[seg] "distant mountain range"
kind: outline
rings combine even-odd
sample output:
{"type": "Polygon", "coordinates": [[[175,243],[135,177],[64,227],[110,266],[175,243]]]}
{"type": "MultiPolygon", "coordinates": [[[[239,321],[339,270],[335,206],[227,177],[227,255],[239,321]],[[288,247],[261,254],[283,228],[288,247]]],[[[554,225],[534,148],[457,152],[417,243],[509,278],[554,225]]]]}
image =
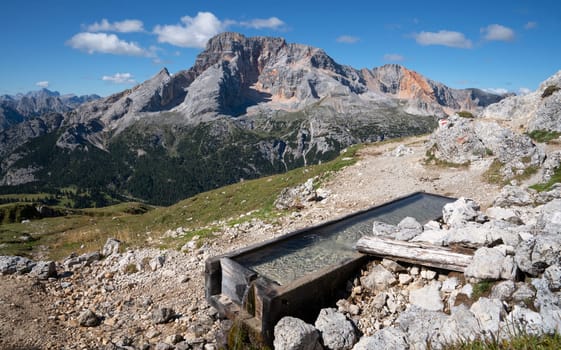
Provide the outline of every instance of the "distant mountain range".
{"type": "Polygon", "coordinates": [[[77,96],[72,94],[66,95],[62,95],[58,92],[45,89],[29,92],[25,94],[9,95],[0,95],[0,131],[31,118],[54,112],[59,113],[63,113],[71,110],[86,102],[94,101],[101,97],[97,95],[91,95],[77,96]]]}
{"type": "Polygon", "coordinates": [[[474,89],[452,89],[399,65],[392,65],[360,70],[337,63],[321,49],[299,44],[290,44],[281,38],[259,37],[248,38],[238,33],[223,33],[210,40],[191,68],[171,75],[165,68],[150,79],[132,88],[102,99],[92,96],[69,98],[43,90],[30,96],[2,97],[0,145],[0,192],[49,190],[70,186],[103,192],[105,198],[131,197],[157,204],[169,204],[193,194],[240,180],[275,173],[333,158],[344,148],[352,144],[428,132],[436,126],[436,118],[460,110],[477,111],[506,97],[474,89]]]}

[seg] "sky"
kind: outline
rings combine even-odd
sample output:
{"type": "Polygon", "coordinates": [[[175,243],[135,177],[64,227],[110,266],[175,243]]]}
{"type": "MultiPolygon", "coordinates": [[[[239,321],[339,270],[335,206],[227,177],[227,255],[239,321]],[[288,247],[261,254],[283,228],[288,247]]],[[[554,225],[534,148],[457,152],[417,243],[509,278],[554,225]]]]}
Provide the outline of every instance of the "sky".
{"type": "Polygon", "coordinates": [[[285,38],[287,42],[304,44],[321,48],[339,63],[357,68],[371,68],[390,63],[397,63],[454,88],[474,87],[497,92],[525,93],[537,89],[541,82],[561,69],[561,0],[464,1],[395,0],[377,1],[308,1],[296,0],[270,1],[184,0],[173,1],[115,0],[30,0],[4,2],[0,11],[0,31],[2,35],[0,55],[0,94],[13,94],[46,88],[63,93],[110,95],[131,87],[149,78],[165,67],[172,73],[190,68],[210,37],[225,31],[239,32],[247,36],[272,36],[285,38]]]}

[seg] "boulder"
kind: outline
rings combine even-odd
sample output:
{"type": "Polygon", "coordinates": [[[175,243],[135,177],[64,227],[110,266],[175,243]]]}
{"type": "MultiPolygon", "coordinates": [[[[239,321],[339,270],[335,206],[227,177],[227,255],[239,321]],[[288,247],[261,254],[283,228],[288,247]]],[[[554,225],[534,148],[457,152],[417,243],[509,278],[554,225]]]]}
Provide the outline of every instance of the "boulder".
{"type": "Polygon", "coordinates": [[[422,288],[410,291],[409,296],[409,302],[413,305],[415,305],[421,308],[432,311],[442,311],[444,307],[439,291],[441,286],[439,282],[434,281],[426,286],[422,288]]]}
{"type": "Polygon", "coordinates": [[[422,233],[418,235],[411,239],[411,242],[425,242],[430,244],[442,246],[446,242],[448,235],[448,230],[436,229],[427,230],[425,229],[422,233]]]}
{"type": "Polygon", "coordinates": [[[15,273],[20,274],[24,274],[30,272],[35,265],[35,263],[29,259],[23,257],[17,256],[0,256],[0,274],[4,275],[15,274],[15,273]]]}
{"type": "Polygon", "coordinates": [[[412,304],[408,309],[400,314],[397,320],[400,329],[407,334],[407,339],[412,349],[427,349],[427,347],[434,349],[441,348],[446,341],[442,336],[440,331],[448,321],[449,317],[442,312],[426,310],[412,304]]]}
{"type": "Polygon", "coordinates": [[[524,206],[533,204],[533,200],[531,194],[526,190],[522,188],[517,186],[507,185],[502,188],[501,192],[495,199],[492,206],[501,207],[524,206]]]}
{"type": "Polygon", "coordinates": [[[555,199],[541,206],[541,212],[537,219],[536,228],[541,231],[547,234],[557,234],[561,233],[561,199],[555,199]]]}
{"type": "Polygon", "coordinates": [[[321,350],[322,348],[319,342],[320,335],[318,331],[314,326],[294,317],[286,316],[281,319],[274,327],[274,349],[285,350],[321,350]]]}
{"type": "Polygon", "coordinates": [[[479,213],[480,206],[473,200],[462,197],[455,201],[456,202],[448,203],[443,207],[443,218],[444,222],[451,226],[455,226],[460,225],[468,221],[472,221],[479,216],[480,212],[479,213]]]}
{"type": "Polygon", "coordinates": [[[470,277],[481,280],[513,279],[516,274],[516,266],[512,257],[504,254],[505,253],[496,247],[491,248],[483,247],[477,250],[474,255],[471,263],[465,269],[464,274],[466,277],[470,277]]]}
{"type": "Polygon", "coordinates": [[[475,316],[478,320],[482,331],[483,331],[487,334],[492,334],[496,336],[500,328],[500,323],[504,316],[505,312],[502,303],[499,299],[490,299],[482,297],[474,303],[470,308],[470,310],[475,316]]]}
{"type": "Polygon", "coordinates": [[[561,265],[557,264],[555,264],[550,266],[544,271],[543,277],[547,280],[549,289],[552,291],[556,292],[560,290],[561,290],[561,265]]]}
{"type": "Polygon", "coordinates": [[[490,207],[485,212],[488,217],[493,219],[498,220],[506,221],[515,223],[520,221],[520,214],[516,210],[511,208],[495,207],[490,207]]]}
{"type": "Polygon", "coordinates": [[[536,276],[544,272],[545,269],[550,266],[561,262],[561,256],[559,253],[561,250],[561,235],[543,234],[522,242],[516,247],[515,254],[515,261],[519,269],[533,276],[536,276]]]}
{"type": "Polygon", "coordinates": [[[389,327],[380,330],[371,336],[366,336],[361,338],[358,343],[357,342],[351,350],[370,350],[374,349],[395,350],[401,350],[409,348],[407,341],[405,332],[398,328],[393,327],[389,327]]]}
{"type": "Polygon", "coordinates": [[[561,299],[559,293],[555,293],[548,289],[548,284],[549,284],[546,278],[536,278],[531,281],[536,290],[536,297],[534,301],[534,306],[538,309],[543,321],[545,329],[549,332],[556,331],[557,333],[561,333],[561,299]]]}
{"type": "Polygon", "coordinates": [[[84,266],[88,266],[92,264],[93,262],[98,261],[101,259],[101,254],[98,252],[93,252],[89,253],[86,253],[79,256],[78,259],[80,262],[84,264],[84,266]]]}
{"type": "Polygon", "coordinates": [[[533,300],[536,294],[536,292],[532,286],[528,284],[523,282],[520,282],[516,284],[516,290],[513,292],[512,297],[513,302],[522,304],[523,305],[530,300],[533,300]]]}
{"type": "Polygon", "coordinates": [[[398,230],[396,226],[388,224],[382,222],[374,221],[373,224],[372,234],[375,236],[382,236],[391,238],[395,238],[395,234],[398,230]]]}
{"type": "Polygon", "coordinates": [[[514,305],[513,310],[507,315],[502,327],[506,332],[514,330],[523,334],[534,335],[538,335],[546,333],[550,333],[551,330],[547,330],[542,318],[540,314],[525,307],[522,307],[518,305],[514,305]]]}
{"type": "Polygon", "coordinates": [[[45,280],[52,277],[57,277],[57,273],[56,266],[55,262],[51,261],[40,261],[31,269],[31,274],[36,276],[40,279],[45,280]]]}
{"type": "Polygon", "coordinates": [[[418,235],[422,233],[423,228],[421,224],[414,218],[410,217],[405,217],[397,226],[398,230],[395,235],[395,239],[404,241],[408,241],[418,235]]]}
{"type": "Polygon", "coordinates": [[[451,316],[443,324],[441,330],[441,334],[447,344],[456,344],[461,342],[472,341],[481,337],[481,330],[478,319],[476,317],[466,306],[462,304],[453,308],[451,316]]]}
{"type": "Polygon", "coordinates": [[[498,299],[502,301],[507,301],[511,299],[512,295],[516,289],[514,281],[510,280],[507,280],[496,283],[492,288],[490,296],[491,299],[498,299]]]}
{"type": "Polygon", "coordinates": [[[276,208],[280,210],[284,210],[292,208],[300,209],[308,205],[311,202],[323,200],[316,192],[314,188],[314,182],[316,178],[310,178],[303,184],[298,185],[294,187],[289,187],[284,189],[276,200],[274,204],[276,208]]]}
{"type": "Polygon", "coordinates": [[[102,255],[105,257],[115,254],[118,254],[119,252],[121,242],[118,240],[114,238],[108,238],[102,250],[102,255]]]}
{"type": "Polygon", "coordinates": [[[381,291],[385,290],[389,287],[397,283],[397,281],[391,272],[386,269],[380,265],[374,265],[368,275],[363,277],[360,279],[362,286],[369,289],[373,291],[381,291]]]}
{"type": "Polygon", "coordinates": [[[315,327],[320,331],[324,346],[328,349],[337,350],[350,350],[358,340],[357,333],[353,324],[342,314],[333,308],[326,308],[321,310],[315,323],[315,327]]]}
{"type": "Polygon", "coordinates": [[[453,227],[449,230],[445,240],[445,245],[459,245],[471,248],[477,248],[490,245],[496,241],[492,229],[484,225],[478,224],[473,222],[469,222],[453,227]]]}
{"type": "Polygon", "coordinates": [[[90,310],[86,310],[80,314],[78,318],[79,325],[85,327],[95,327],[101,324],[102,318],[100,317],[92,311],[90,310]]]}

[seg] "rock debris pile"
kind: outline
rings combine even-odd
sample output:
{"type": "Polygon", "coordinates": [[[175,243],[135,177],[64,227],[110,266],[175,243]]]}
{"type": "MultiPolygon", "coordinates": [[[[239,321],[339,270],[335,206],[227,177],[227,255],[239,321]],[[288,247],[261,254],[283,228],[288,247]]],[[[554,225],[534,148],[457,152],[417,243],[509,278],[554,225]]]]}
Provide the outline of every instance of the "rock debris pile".
{"type": "Polygon", "coordinates": [[[543,195],[516,186],[506,186],[495,201],[495,205],[482,212],[478,204],[469,199],[462,198],[443,207],[443,223],[430,222],[423,227],[411,218],[406,218],[397,226],[375,223],[372,234],[385,235],[390,234],[403,240],[474,249],[473,260],[463,274],[402,263],[387,259],[372,261],[347,287],[350,297],[338,301],[335,308],[322,309],[314,326],[288,317],[280,321],[275,329],[275,349],[355,349],[438,349],[447,344],[476,339],[507,339],[521,332],[528,334],[550,334],[561,331],[561,221],[561,200],[556,191],[548,195],[557,197],[542,205],[543,195]],[[339,340],[335,345],[332,341],[333,336],[339,340]],[[331,321],[324,322],[327,314],[331,321]]]}

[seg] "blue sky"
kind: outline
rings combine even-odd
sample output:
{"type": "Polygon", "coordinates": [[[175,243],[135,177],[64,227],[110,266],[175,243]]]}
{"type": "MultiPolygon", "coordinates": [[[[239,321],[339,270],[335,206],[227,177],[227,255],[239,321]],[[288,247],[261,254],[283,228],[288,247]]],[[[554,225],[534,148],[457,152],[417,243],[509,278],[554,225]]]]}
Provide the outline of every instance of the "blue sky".
{"type": "Polygon", "coordinates": [[[472,87],[517,92],[537,89],[540,82],[561,69],[561,4],[558,0],[482,1],[319,1],[285,0],[277,2],[259,1],[207,1],[81,0],[32,0],[3,2],[0,14],[0,30],[3,34],[0,58],[0,94],[15,94],[45,87],[65,93],[108,95],[130,87],[149,78],[165,66],[171,73],[190,68],[209,37],[223,31],[236,31],[248,36],[282,36],[288,41],[322,48],[339,63],[359,68],[370,68],[389,63],[399,63],[428,77],[456,88],[472,87]]]}

